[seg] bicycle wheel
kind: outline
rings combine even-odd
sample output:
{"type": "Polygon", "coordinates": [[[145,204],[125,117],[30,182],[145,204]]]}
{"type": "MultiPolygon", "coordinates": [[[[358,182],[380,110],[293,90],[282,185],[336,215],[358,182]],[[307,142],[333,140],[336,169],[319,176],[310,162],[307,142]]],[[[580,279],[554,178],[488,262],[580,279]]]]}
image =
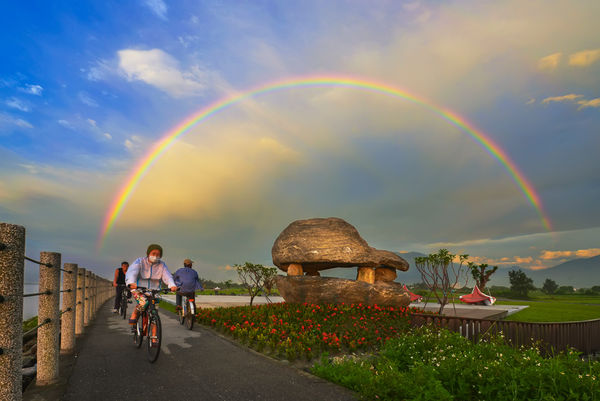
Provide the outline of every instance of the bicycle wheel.
{"type": "Polygon", "coordinates": [[[125,319],[127,318],[127,298],[125,292],[122,296],[120,308],[120,312],[124,320],[125,319]]]}
{"type": "Polygon", "coordinates": [[[185,319],[186,326],[188,330],[192,330],[194,324],[195,316],[195,308],[193,302],[188,300],[187,305],[185,319]]]}
{"type": "Polygon", "coordinates": [[[144,315],[143,315],[139,317],[133,333],[133,338],[136,348],[140,348],[142,344],[143,338],[143,321],[144,315]]]}
{"type": "Polygon", "coordinates": [[[161,323],[160,318],[157,311],[153,310],[150,314],[148,322],[147,341],[148,358],[150,363],[154,363],[157,359],[159,355],[160,351],[162,333],[161,332],[161,323]]]}
{"type": "Polygon", "coordinates": [[[182,308],[177,311],[179,320],[179,322],[182,326],[183,325],[185,320],[185,308],[183,305],[185,305],[185,302],[182,302],[182,307],[182,308]]]}

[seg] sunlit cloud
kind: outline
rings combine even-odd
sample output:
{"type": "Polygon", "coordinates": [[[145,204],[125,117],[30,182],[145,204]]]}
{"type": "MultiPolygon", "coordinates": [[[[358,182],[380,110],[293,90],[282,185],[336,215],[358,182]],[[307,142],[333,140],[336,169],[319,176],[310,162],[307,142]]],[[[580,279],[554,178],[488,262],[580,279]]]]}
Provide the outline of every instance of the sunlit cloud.
{"type": "Polygon", "coordinates": [[[570,55],[569,58],[569,65],[579,67],[585,67],[589,66],[594,63],[600,59],[600,49],[596,49],[592,50],[587,50],[578,52],[570,55]]]}
{"type": "Polygon", "coordinates": [[[565,95],[552,97],[548,97],[542,100],[541,104],[547,104],[551,102],[570,102],[574,101],[583,97],[583,95],[573,94],[569,94],[565,95]]]}
{"type": "Polygon", "coordinates": [[[549,55],[542,58],[538,61],[538,69],[546,71],[550,71],[556,69],[562,57],[562,53],[561,52],[557,52],[549,55]]]}
{"type": "Polygon", "coordinates": [[[546,260],[558,259],[563,258],[571,258],[575,257],[584,258],[588,258],[600,255],[600,248],[592,248],[588,249],[584,249],[573,251],[551,251],[545,250],[541,252],[540,258],[546,260]]]}
{"type": "Polygon", "coordinates": [[[600,98],[594,98],[596,99],[586,100],[580,100],[576,103],[579,104],[578,110],[579,110],[590,107],[593,108],[599,108],[600,106],[600,98]]]}

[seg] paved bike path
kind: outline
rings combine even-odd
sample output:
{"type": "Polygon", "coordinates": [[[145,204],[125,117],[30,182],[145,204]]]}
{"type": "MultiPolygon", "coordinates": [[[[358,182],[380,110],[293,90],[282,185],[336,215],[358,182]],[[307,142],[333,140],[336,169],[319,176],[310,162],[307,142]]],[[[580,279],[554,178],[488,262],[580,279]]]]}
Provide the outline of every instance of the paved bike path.
{"type": "Polygon", "coordinates": [[[134,347],[129,327],[124,319],[112,313],[111,304],[107,302],[99,312],[94,324],[85,335],[63,398],[65,400],[215,400],[248,401],[252,400],[279,401],[356,400],[352,392],[328,382],[302,373],[295,369],[257,354],[231,343],[209,330],[196,326],[190,331],[181,326],[172,314],[161,310],[161,319],[163,330],[163,341],[159,358],[154,364],[148,363],[145,342],[140,349],[134,347]]]}

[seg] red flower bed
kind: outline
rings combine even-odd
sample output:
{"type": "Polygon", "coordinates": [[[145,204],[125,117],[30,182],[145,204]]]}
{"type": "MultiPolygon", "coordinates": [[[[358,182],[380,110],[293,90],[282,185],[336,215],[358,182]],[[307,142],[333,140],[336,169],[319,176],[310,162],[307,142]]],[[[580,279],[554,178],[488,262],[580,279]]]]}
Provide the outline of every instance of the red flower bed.
{"type": "Polygon", "coordinates": [[[409,328],[409,308],[382,307],[350,304],[324,305],[276,303],[267,305],[208,309],[201,309],[197,315],[199,322],[213,327],[260,351],[267,351],[290,360],[301,357],[310,359],[325,351],[334,352],[364,350],[378,347],[409,328]]]}

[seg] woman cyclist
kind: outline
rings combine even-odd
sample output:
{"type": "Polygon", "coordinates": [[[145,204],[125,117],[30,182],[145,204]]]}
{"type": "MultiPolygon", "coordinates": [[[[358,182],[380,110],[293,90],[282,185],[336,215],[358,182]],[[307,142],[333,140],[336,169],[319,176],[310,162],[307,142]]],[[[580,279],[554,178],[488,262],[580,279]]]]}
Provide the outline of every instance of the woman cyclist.
{"type": "MultiPolygon", "coordinates": [[[[133,298],[137,301],[137,305],[128,321],[134,331],[135,326],[140,315],[148,306],[147,294],[137,288],[138,286],[147,288],[149,290],[155,289],[156,290],[160,289],[160,285],[161,281],[167,285],[171,291],[176,291],[177,289],[172,276],[165,263],[160,260],[164,251],[161,246],[156,244],[150,244],[147,249],[147,257],[139,258],[128,268],[126,275],[126,284],[131,290],[133,298]]],[[[156,332],[151,334],[155,336],[156,332]]]]}

